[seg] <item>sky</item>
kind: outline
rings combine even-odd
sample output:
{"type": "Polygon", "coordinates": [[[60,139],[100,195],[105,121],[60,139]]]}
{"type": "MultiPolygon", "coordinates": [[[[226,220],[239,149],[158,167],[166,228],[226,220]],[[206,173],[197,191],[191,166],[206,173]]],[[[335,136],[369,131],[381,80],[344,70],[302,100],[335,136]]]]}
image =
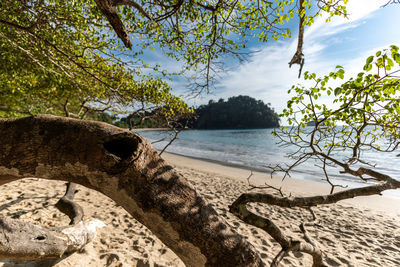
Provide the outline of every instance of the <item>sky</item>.
{"type": "MultiPolygon", "coordinates": [[[[394,44],[400,47],[400,4],[391,4],[384,8],[381,7],[389,0],[349,0],[347,8],[350,18],[334,18],[330,23],[325,23],[325,18],[318,18],[313,25],[305,30],[303,50],[305,57],[304,71],[316,72],[317,74],[324,75],[334,70],[337,65],[343,66],[346,72],[347,79],[361,71],[367,57],[382,49],[394,44]]],[[[290,69],[288,64],[297,47],[297,25],[292,31],[292,39],[284,40],[262,44],[255,42],[250,42],[249,50],[259,51],[251,56],[249,60],[241,64],[238,63],[219,79],[210,94],[203,95],[194,99],[187,99],[188,103],[196,106],[207,103],[211,99],[217,100],[221,98],[227,99],[232,96],[247,95],[268,103],[279,113],[286,107],[286,101],[291,97],[286,92],[295,84],[304,84],[303,80],[298,78],[299,66],[294,64],[290,69]]],[[[180,95],[187,91],[183,80],[172,82],[174,93],[180,95]]]]}

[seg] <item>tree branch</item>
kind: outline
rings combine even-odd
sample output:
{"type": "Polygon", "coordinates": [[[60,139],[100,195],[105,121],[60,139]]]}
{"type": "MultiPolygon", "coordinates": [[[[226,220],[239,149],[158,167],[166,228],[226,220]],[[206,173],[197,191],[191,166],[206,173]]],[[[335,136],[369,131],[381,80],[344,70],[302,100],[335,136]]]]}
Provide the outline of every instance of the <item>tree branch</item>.
{"type": "Polygon", "coordinates": [[[393,182],[387,182],[360,188],[354,188],[345,190],[331,194],[327,195],[323,195],[308,197],[277,197],[273,195],[262,193],[245,193],[240,196],[232,205],[246,204],[254,202],[267,204],[274,205],[281,207],[289,208],[298,207],[311,207],[320,205],[331,204],[335,203],[339,201],[356,197],[361,196],[366,196],[379,194],[385,190],[394,189],[400,188],[400,182],[395,181],[393,182]]]}
{"type": "Polygon", "coordinates": [[[73,201],[74,196],[77,191],[76,188],[76,184],[72,183],[68,183],[67,182],[65,195],[57,202],[55,206],[58,209],[65,214],[71,219],[70,225],[75,225],[82,221],[84,214],[82,207],[80,205],[73,201]]]}
{"type": "Polygon", "coordinates": [[[103,193],[125,208],[136,219],[147,227],[178,255],[187,266],[207,265],[212,266],[262,266],[261,257],[249,243],[236,233],[196,191],[190,183],[177,173],[159,157],[157,152],[146,140],[136,133],[103,123],[42,115],[17,119],[0,119],[0,136],[8,136],[0,145],[0,183],[30,177],[38,177],[46,179],[63,180],[80,184],[103,193]]]}
{"type": "Polygon", "coordinates": [[[300,78],[302,70],[304,63],[304,55],[302,51],[303,42],[304,34],[304,25],[305,13],[303,14],[301,12],[305,10],[303,5],[304,1],[305,0],[300,0],[299,15],[300,20],[299,23],[298,43],[296,52],[289,63],[289,67],[290,67],[294,64],[299,64],[300,66],[299,73],[298,77],[300,78]]]}
{"type": "Polygon", "coordinates": [[[115,5],[110,1],[112,0],[95,0],[96,3],[101,12],[107,19],[118,36],[127,48],[131,49],[132,48],[132,44],[129,38],[128,33],[126,30],[124,25],[118,13],[115,5]]]}
{"type": "MultiPolygon", "coordinates": [[[[259,228],[264,230],[274,238],[276,242],[280,244],[282,248],[281,252],[275,257],[271,266],[277,266],[289,250],[290,251],[297,251],[307,253],[312,255],[314,262],[312,267],[318,267],[323,266],[322,257],[322,252],[315,246],[313,244],[302,241],[293,240],[289,237],[285,235],[283,231],[272,221],[266,218],[264,218],[253,213],[247,209],[246,204],[249,202],[243,201],[243,195],[236,200],[229,208],[231,212],[245,222],[259,228]]],[[[259,201],[252,201],[255,202],[261,202],[259,201]]]]}

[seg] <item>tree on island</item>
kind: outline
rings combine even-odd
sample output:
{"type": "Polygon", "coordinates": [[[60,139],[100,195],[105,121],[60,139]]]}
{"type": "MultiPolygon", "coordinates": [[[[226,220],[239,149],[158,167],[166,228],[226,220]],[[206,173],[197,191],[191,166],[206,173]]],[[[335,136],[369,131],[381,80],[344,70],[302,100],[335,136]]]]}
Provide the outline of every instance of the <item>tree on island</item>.
{"type": "MultiPolygon", "coordinates": [[[[66,115],[84,115],[87,107],[100,110],[115,103],[125,105],[135,99],[140,104],[151,102],[162,103],[172,97],[165,107],[167,114],[185,107],[182,102],[159,88],[166,88],[163,78],[169,74],[153,65],[153,75],[144,74],[143,67],[148,66],[137,57],[147,48],[161,48],[167,55],[184,62],[184,70],[197,69],[192,85],[200,91],[207,90],[214,80],[223,55],[232,54],[241,59],[247,55],[237,49],[246,47],[246,38],[239,39],[256,33],[260,41],[290,36],[290,30],[278,27],[291,19],[296,11],[300,14],[298,49],[290,63],[303,65],[302,44],[304,26],[311,24],[320,11],[326,11],[334,15],[347,15],[341,1],[316,1],[320,8],[310,15],[311,2],[305,1],[278,1],[276,5],[261,1],[223,1],[202,3],[190,1],[164,2],[136,2],[129,0],[97,0],[93,3],[84,1],[28,1],[6,0],[1,7],[0,22],[0,47],[6,63],[1,66],[1,84],[6,90],[1,92],[1,108],[3,117],[42,112],[55,113],[63,110],[66,115]],[[135,59],[126,63],[118,53],[121,47],[112,37],[111,26],[126,47],[136,49],[129,55],[135,59]],[[138,37],[132,44],[130,36],[138,37]]],[[[249,244],[231,230],[185,180],[163,161],[145,140],[136,134],[100,123],[48,116],[35,116],[21,119],[1,119],[0,134],[8,137],[0,143],[0,172],[1,184],[26,177],[37,177],[75,182],[104,193],[128,210],[132,215],[151,230],[189,266],[262,266],[260,257],[249,244]]],[[[75,251],[90,239],[90,232],[84,227],[82,244],[71,244],[70,231],[33,226],[2,217],[2,226],[6,235],[2,241],[1,256],[32,259],[60,256],[67,251],[75,251]],[[21,230],[32,233],[27,240],[17,233],[21,230]],[[61,243],[49,247],[53,237],[61,243]]],[[[283,247],[275,262],[279,262],[288,250],[296,250],[314,254],[315,266],[321,264],[321,256],[311,242],[293,242],[276,229],[272,222],[255,217],[262,228],[271,234],[283,247]]],[[[244,196],[234,203],[231,210],[246,221],[251,222],[252,214],[248,213],[243,203],[249,200],[244,196]]],[[[272,203],[297,203],[308,200],[304,198],[293,201],[285,198],[272,203]]],[[[353,102],[338,111],[355,108],[353,102]]],[[[73,193],[66,193],[66,199],[72,200],[73,193]]],[[[77,229],[82,221],[78,218],[79,224],[71,227],[77,229]]],[[[311,148],[317,146],[313,140],[311,148]]],[[[303,95],[297,101],[305,100],[303,95]]]]}
{"type": "Polygon", "coordinates": [[[279,117],[269,105],[264,104],[261,100],[257,100],[248,96],[239,96],[235,97],[231,97],[225,102],[222,98],[217,102],[210,100],[208,104],[199,106],[195,111],[197,118],[193,124],[193,128],[202,129],[233,129],[268,128],[279,127],[279,117]]]}
{"type": "MultiPolygon", "coordinates": [[[[264,104],[261,100],[257,100],[248,96],[238,96],[236,97],[230,97],[227,102],[220,98],[217,103],[211,99],[207,105],[202,105],[194,109],[194,113],[186,116],[182,116],[176,120],[177,126],[179,128],[206,129],[241,129],[270,128],[279,127],[279,115],[268,105],[264,104]]],[[[142,116],[131,114],[118,120],[113,120],[109,119],[108,122],[123,128],[129,128],[129,121],[134,121],[139,128],[165,128],[168,126],[165,120],[156,119],[162,116],[154,116],[155,110],[142,115],[142,116]],[[144,120],[141,118],[149,118],[144,120]]]]}

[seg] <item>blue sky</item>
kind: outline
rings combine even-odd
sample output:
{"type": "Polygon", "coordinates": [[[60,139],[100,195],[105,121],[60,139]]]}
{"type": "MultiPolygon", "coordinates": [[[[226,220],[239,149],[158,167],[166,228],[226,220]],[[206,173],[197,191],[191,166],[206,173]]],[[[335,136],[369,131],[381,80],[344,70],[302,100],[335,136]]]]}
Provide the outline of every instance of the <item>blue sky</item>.
{"type": "MultiPolygon", "coordinates": [[[[392,44],[400,45],[400,4],[394,4],[381,8],[388,0],[349,0],[348,7],[349,19],[335,18],[330,23],[325,23],[325,17],[319,18],[311,27],[306,28],[304,45],[305,63],[303,72],[307,70],[322,75],[333,71],[336,65],[342,65],[345,69],[348,77],[361,71],[366,58],[377,51],[392,44]]],[[[227,98],[238,95],[247,95],[271,104],[277,112],[281,112],[290,96],[286,92],[294,84],[303,83],[302,79],[297,79],[299,67],[295,65],[290,69],[287,65],[295,51],[297,44],[297,25],[292,31],[292,39],[262,44],[255,42],[251,42],[249,48],[260,52],[251,56],[247,62],[236,65],[219,79],[211,93],[194,99],[188,99],[189,104],[196,105],[207,103],[211,99],[227,98]]],[[[184,78],[171,83],[176,94],[183,94],[187,91],[184,78]]],[[[167,65],[173,66],[173,61],[167,65]]]]}

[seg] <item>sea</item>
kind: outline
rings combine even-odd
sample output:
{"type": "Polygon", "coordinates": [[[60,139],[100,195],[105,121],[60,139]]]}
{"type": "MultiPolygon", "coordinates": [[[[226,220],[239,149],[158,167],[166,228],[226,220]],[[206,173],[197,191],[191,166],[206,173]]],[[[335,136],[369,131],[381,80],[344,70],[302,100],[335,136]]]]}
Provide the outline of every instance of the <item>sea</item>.
{"type": "MultiPolygon", "coordinates": [[[[267,166],[274,166],[279,165],[283,167],[290,166],[294,161],[288,156],[297,149],[293,146],[282,146],[278,143],[279,139],[271,134],[273,129],[236,129],[234,130],[184,130],[180,132],[178,136],[166,149],[167,152],[190,157],[216,162],[225,165],[234,166],[251,170],[270,173],[271,169],[267,166]]],[[[395,156],[400,153],[381,153],[367,150],[362,152],[362,156],[365,161],[376,166],[373,169],[386,174],[396,179],[400,179],[400,157],[395,156]]],[[[315,161],[307,161],[292,170],[290,174],[292,178],[321,182],[325,182],[325,177],[323,171],[320,167],[322,163],[315,161]]],[[[174,135],[172,131],[157,130],[143,131],[137,130],[137,132],[151,142],[156,149],[161,150],[166,146],[174,135]]],[[[329,167],[328,173],[333,183],[349,187],[349,188],[369,185],[350,175],[341,174],[339,168],[329,167]]],[[[400,190],[387,190],[384,195],[400,198],[400,190]]],[[[284,173],[275,173],[282,176],[284,173]]]]}

